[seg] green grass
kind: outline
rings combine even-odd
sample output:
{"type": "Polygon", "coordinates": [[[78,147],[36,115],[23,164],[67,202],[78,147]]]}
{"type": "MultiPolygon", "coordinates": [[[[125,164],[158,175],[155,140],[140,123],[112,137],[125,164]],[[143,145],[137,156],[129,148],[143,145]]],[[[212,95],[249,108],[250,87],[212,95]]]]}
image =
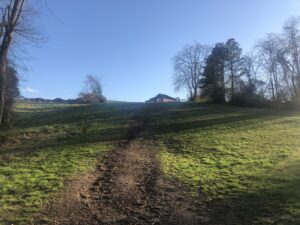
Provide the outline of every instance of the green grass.
{"type": "Polygon", "coordinates": [[[195,196],[199,197],[198,201],[204,215],[204,208],[209,208],[214,219],[222,224],[300,224],[300,112],[294,112],[282,111],[274,112],[270,110],[208,105],[186,104],[170,104],[165,106],[157,105],[152,105],[152,110],[147,109],[144,118],[148,123],[150,132],[144,135],[154,136],[161,145],[160,157],[162,162],[162,169],[166,176],[176,178],[190,187],[195,196]]]}
{"type": "Polygon", "coordinates": [[[126,132],[131,122],[130,115],[138,105],[130,104],[105,104],[92,106],[82,105],[36,104],[22,103],[18,103],[16,109],[16,118],[15,123],[12,129],[6,131],[2,131],[1,136],[5,140],[5,144],[1,146],[0,155],[0,224],[29,224],[34,213],[38,211],[41,207],[55,192],[61,188],[65,180],[80,172],[84,172],[94,169],[96,161],[100,159],[104,152],[112,148],[116,142],[123,141],[126,137],[126,132]]]}
{"type": "Polygon", "coordinates": [[[300,224],[300,112],[282,111],[275,111],[264,109],[253,109],[225,106],[182,103],[170,104],[147,104],[121,103],[94,105],[55,105],[19,103],[16,109],[16,120],[12,129],[0,132],[0,138],[6,142],[0,149],[0,224],[28,224],[35,212],[39,211],[42,205],[61,188],[65,180],[79,173],[93,169],[97,160],[101,159],[103,153],[113,148],[114,144],[126,139],[126,133],[134,119],[145,121],[145,129],[139,134],[141,138],[155,140],[160,148],[161,165],[164,175],[186,184],[199,203],[199,213],[214,218],[214,222],[221,224],[276,224],[293,225],[300,224]]]}

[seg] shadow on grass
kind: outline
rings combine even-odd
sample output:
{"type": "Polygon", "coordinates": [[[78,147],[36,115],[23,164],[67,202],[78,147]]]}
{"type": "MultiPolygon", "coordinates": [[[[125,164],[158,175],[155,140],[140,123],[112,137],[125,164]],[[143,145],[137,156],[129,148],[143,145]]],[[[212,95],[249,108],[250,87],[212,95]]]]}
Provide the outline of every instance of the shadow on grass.
{"type": "MultiPolygon", "coordinates": [[[[269,224],[296,225],[300,224],[300,192],[298,191],[300,186],[300,172],[297,172],[297,177],[289,177],[295,171],[300,171],[300,161],[291,168],[285,169],[284,173],[274,174],[270,174],[263,180],[264,184],[264,187],[250,193],[238,193],[234,196],[228,196],[221,200],[210,202],[207,206],[213,211],[209,214],[212,224],[225,225],[230,225],[269,224]]],[[[253,180],[253,182],[262,182],[253,180]]]]}
{"type": "Polygon", "coordinates": [[[89,144],[98,143],[102,142],[107,143],[111,142],[112,143],[122,142],[126,140],[128,128],[126,127],[121,127],[119,128],[109,128],[99,131],[88,132],[84,134],[73,134],[71,135],[67,134],[56,138],[49,139],[45,141],[35,141],[31,142],[27,145],[23,145],[12,148],[6,149],[0,151],[0,155],[15,154],[27,155],[33,154],[37,151],[41,151],[45,148],[50,149],[58,149],[78,145],[83,146],[89,144]]]}
{"type": "Polygon", "coordinates": [[[52,109],[48,111],[39,111],[35,112],[34,109],[29,112],[22,112],[17,115],[14,125],[19,128],[24,128],[44,126],[50,126],[58,124],[63,125],[73,123],[78,123],[82,122],[86,123],[103,122],[103,121],[119,123],[126,115],[126,113],[134,110],[135,105],[130,105],[126,106],[122,104],[118,105],[114,104],[110,105],[106,104],[101,104],[97,105],[85,105],[57,108],[52,109]]]}
{"type": "MultiPolygon", "coordinates": [[[[209,202],[207,206],[211,223],[208,224],[226,225],[274,224],[291,225],[300,224],[300,192],[298,191],[300,186],[300,172],[297,172],[297,177],[291,170],[296,171],[300,171],[300,162],[287,169],[283,174],[267,174],[264,176],[255,178],[251,177],[245,179],[252,180],[253,184],[261,186],[255,189],[249,188],[250,192],[234,192],[220,200],[216,200],[209,202]]],[[[183,104],[181,105],[160,108],[159,105],[151,106],[145,106],[149,108],[144,110],[144,114],[139,114],[136,118],[146,123],[147,132],[141,134],[142,137],[151,139],[157,135],[160,136],[171,134],[163,141],[170,140],[170,144],[166,143],[170,148],[171,153],[183,153],[185,147],[180,140],[176,144],[176,134],[183,132],[197,132],[196,130],[211,128],[221,129],[225,132],[230,131],[231,128],[235,131],[247,130],[262,127],[267,123],[271,121],[272,124],[289,123],[299,123],[299,118],[296,122],[292,117],[296,116],[299,117],[300,113],[293,111],[274,111],[266,109],[253,109],[225,106],[215,106],[199,104],[195,107],[183,104]],[[287,120],[282,120],[282,117],[291,117],[287,120]],[[175,140],[172,138],[174,133],[175,140]]],[[[185,144],[190,140],[184,140],[185,144]]],[[[203,214],[204,217],[208,215],[203,214]]]]}
{"type": "Polygon", "coordinates": [[[17,142],[17,144],[13,144],[9,147],[5,146],[0,150],[0,155],[19,154],[24,154],[29,155],[37,151],[42,151],[43,148],[54,148],[56,149],[74,145],[83,145],[102,142],[104,143],[113,142],[124,141],[128,132],[129,126],[131,123],[131,114],[141,105],[135,104],[102,104],[98,105],[88,105],[56,108],[50,111],[44,112],[20,112],[15,129],[16,133],[15,137],[11,137],[9,132],[7,136],[17,142]],[[24,140],[23,135],[27,134],[32,135],[32,137],[28,140],[24,140]]]}
{"type": "Polygon", "coordinates": [[[202,104],[197,107],[193,107],[189,109],[190,105],[183,105],[185,104],[174,107],[164,107],[154,106],[153,108],[150,106],[145,106],[144,113],[137,114],[136,119],[144,122],[147,127],[147,132],[142,135],[149,138],[156,135],[161,135],[182,132],[191,131],[195,129],[203,129],[215,126],[224,125],[224,127],[237,128],[240,130],[244,127],[249,128],[248,126],[263,127],[265,122],[277,119],[284,115],[285,116],[300,115],[294,112],[272,112],[271,110],[253,109],[243,109],[235,107],[214,106],[202,104]],[[160,110],[155,110],[157,108],[160,110]]]}
{"type": "MultiPolygon", "coordinates": [[[[256,119],[269,120],[275,119],[280,114],[264,110],[245,109],[233,107],[215,106],[199,104],[130,104],[108,104],[77,106],[58,108],[48,111],[32,110],[29,112],[21,112],[16,124],[16,129],[36,129],[36,138],[9,148],[2,148],[0,152],[0,162],[9,163],[10,155],[14,161],[14,155],[29,156],[26,160],[30,163],[31,156],[38,152],[47,155],[55,154],[57,152],[63,152],[67,149],[65,153],[70,155],[74,146],[83,146],[95,143],[110,143],[124,141],[128,138],[127,133],[132,120],[141,121],[146,125],[145,132],[141,132],[140,136],[149,139],[161,134],[168,134],[185,131],[189,131],[224,124],[241,128],[244,125],[240,122],[254,123],[256,119]],[[41,131],[39,127],[50,127],[58,125],[61,126],[62,131],[55,132],[41,131]],[[214,114],[219,114],[220,112],[225,115],[219,118],[214,117],[210,118],[208,116],[214,114]]],[[[245,221],[245,224],[253,224],[255,220],[254,216],[257,215],[263,217],[264,213],[269,212],[271,206],[275,208],[273,212],[279,212],[283,206],[280,205],[280,209],[276,208],[276,201],[271,204],[263,203],[266,201],[273,201],[271,197],[278,194],[282,195],[279,188],[275,188],[261,193],[255,193],[238,195],[236,198],[227,197],[226,202],[229,206],[224,207],[223,202],[219,207],[217,202],[212,205],[214,209],[213,215],[218,223],[219,220],[231,221],[245,221]],[[249,209],[249,213],[241,213],[249,209]]],[[[67,160],[57,166],[63,170],[67,170],[67,160]]],[[[299,180],[288,185],[299,185],[299,180]]],[[[56,159],[52,159],[54,164],[56,159]]],[[[281,200],[278,204],[283,204],[281,200]]],[[[71,167],[72,162],[69,162],[71,167]]]]}
{"type": "Polygon", "coordinates": [[[7,139],[4,144],[0,147],[0,214],[0,223],[11,224],[30,224],[30,215],[41,206],[42,202],[59,189],[64,179],[80,171],[84,171],[89,168],[94,166],[95,161],[116,142],[118,143],[126,140],[128,128],[132,122],[131,117],[132,112],[141,106],[135,104],[102,104],[100,105],[68,106],[60,108],[55,108],[48,111],[41,111],[19,112],[17,122],[13,130],[6,131],[7,139]]]}

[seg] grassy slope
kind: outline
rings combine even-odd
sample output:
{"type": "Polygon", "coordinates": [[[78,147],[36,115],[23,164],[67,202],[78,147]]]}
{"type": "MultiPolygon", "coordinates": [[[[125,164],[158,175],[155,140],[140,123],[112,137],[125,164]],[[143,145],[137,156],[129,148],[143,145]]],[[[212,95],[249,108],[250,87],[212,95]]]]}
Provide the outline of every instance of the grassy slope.
{"type": "Polygon", "coordinates": [[[162,169],[167,176],[175,177],[190,186],[194,194],[200,193],[200,207],[213,209],[212,214],[224,224],[300,224],[300,113],[290,112],[274,112],[267,110],[193,104],[107,104],[96,106],[38,105],[19,104],[17,108],[18,119],[14,129],[4,133],[8,137],[5,145],[0,147],[0,224],[15,224],[21,221],[26,225],[32,215],[62,184],[64,179],[73,175],[79,171],[85,171],[93,168],[97,159],[116,142],[124,139],[127,129],[131,122],[130,115],[137,114],[134,118],[147,121],[147,129],[141,134],[143,138],[156,139],[161,145],[162,169]]]}
{"type": "Polygon", "coordinates": [[[0,146],[0,224],[8,224],[17,223],[28,224],[32,216],[51,195],[60,188],[64,180],[78,172],[93,169],[97,160],[103,153],[111,148],[114,143],[125,138],[126,131],[130,123],[130,114],[139,105],[129,104],[107,104],[96,106],[29,104],[18,104],[16,109],[18,118],[16,124],[12,130],[0,133],[6,140],[5,145],[0,146]]]}
{"type": "Polygon", "coordinates": [[[146,110],[144,119],[147,120],[152,131],[148,135],[156,135],[156,139],[161,143],[162,149],[161,156],[163,172],[168,176],[175,177],[189,185],[195,194],[199,193],[201,207],[207,206],[214,211],[210,213],[222,224],[300,224],[300,113],[283,111],[275,112],[269,110],[207,105],[187,104],[170,104],[168,105],[149,105],[150,109],[146,110]]]}

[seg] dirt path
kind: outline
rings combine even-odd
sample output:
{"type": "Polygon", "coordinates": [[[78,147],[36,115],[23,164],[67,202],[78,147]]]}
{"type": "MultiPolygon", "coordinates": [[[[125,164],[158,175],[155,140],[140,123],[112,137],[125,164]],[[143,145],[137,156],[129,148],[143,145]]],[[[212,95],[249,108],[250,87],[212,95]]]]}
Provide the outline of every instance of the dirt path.
{"type": "Polygon", "coordinates": [[[40,215],[36,224],[40,224],[44,223],[48,224],[73,225],[77,224],[88,225],[101,224],[105,225],[154,224],[187,224],[185,225],[201,224],[194,212],[195,206],[191,198],[187,193],[186,189],[177,182],[165,179],[160,172],[155,143],[143,140],[135,140],[135,136],[142,128],[142,123],[137,123],[129,133],[128,142],[108,153],[93,173],[83,175],[68,184],[63,192],[50,204],[45,209],[43,215],[40,215]]]}

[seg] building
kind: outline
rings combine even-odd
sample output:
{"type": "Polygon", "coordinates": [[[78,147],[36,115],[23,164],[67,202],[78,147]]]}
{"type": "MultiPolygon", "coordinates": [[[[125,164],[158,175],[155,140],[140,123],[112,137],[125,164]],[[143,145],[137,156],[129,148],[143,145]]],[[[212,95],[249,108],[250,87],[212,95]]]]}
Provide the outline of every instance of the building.
{"type": "Polygon", "coordinates": [[[179,101],[175,98],[173,98],[167,95],[163,94],[158,94],[158,95],[152,98],[145,102],[151,103],[162,102],[177,102],[179,101]]]}

